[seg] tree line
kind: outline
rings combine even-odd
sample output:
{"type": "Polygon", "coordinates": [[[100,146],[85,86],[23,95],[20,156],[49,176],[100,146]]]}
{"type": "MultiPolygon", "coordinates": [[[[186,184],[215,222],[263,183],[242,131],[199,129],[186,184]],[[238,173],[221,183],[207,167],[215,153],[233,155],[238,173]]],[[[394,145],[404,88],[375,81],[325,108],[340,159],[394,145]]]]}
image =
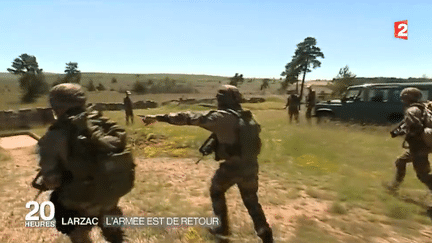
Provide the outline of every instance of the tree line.
{"type": "MultiPolygon", "coordinates": [[[[281,79],[279,91],[284,94],[289,85],[296,84],[296,92],[302,98],[306,74],[321,66],[321,62],[317,58],[324,58],[324,54],[317,45],[316,39],[312,37],[307,37],[302,42],[298,43],[290,62],[285,65],[285,69],[280,75],[285,78],[281,79]],[[299,78],[302,74],[301,86],[299,87],[299,78]]],[[[6,69],[10,72],[19,76],[19,87],[23,90],[21,100],[25,103],[34,102],[35,99],[48,92],[49,86],[45,80],[42,69],[39,67],[35,57],[25,53],[21,55],[13,61],[12,68],[6,69]]],[[[140,81],[139,73],[136,77],[136,81],[133,85],[132,90],[139,94],[150,93],[188,93],[196,91],[189,85],[185,86],[177,85],[176,80],[167,78],[157,81],[152,80],[140,81]]],[[[369,82],[403,82],[407,80],[392,78],[358,78],[349,70],[349,66],[341,68],[335,78],[331,80],[329,86],[333,91],[333,95],[341,95],[349,86],[369,82]]],[[[62,83],[80,83],[81,79],[81,73],[78,69],[78,62],[70,62],[66,64],[64,76],[59,76],[57,80],[53,83],[53,86],[62,83]]],[[[233,77],[229,78],[229,85],[239,86],[245,82],[243,74],[236,73],[233,77]]],[[[86,86],[88,91],[103,90],[107,90],[100,82],[96,87],[91,79],[86,86]]],[[[269,88],[270,79],[263,79],[259,90],[264,91],[269,88]]],[[[431,81],[425,76],[419,79],[408,79],[408,81],[414,82],[431,81]]],[[[117,79],[113,78],[110,83],[117,83],[117,79]]],[[[252,82],[256,79],[251,79],[247,82],[252,82]]]]}

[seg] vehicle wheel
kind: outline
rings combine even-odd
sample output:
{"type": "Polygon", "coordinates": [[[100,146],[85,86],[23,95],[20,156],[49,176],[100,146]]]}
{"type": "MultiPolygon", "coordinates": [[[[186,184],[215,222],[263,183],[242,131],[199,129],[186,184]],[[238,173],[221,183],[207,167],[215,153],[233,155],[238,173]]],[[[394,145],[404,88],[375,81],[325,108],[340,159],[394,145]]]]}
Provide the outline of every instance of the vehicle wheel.
{"type": "Polygon", "coordinates": [[[323,123],[327,123],[333,120],[334,118],[333,114],[329,112],[325,112],[317,114],[317,124],[323,123]]]}

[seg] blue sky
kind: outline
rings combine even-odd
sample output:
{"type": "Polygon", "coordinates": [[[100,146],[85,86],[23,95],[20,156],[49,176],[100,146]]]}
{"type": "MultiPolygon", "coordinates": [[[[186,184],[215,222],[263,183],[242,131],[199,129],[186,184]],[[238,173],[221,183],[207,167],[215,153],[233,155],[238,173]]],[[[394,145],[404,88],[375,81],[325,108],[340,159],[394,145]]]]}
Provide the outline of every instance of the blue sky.
{"type": "Polygon", "coordinates": [[[175,73],[231,76],[240,72],[244,77],[273,78],[278,79],[286,64],[290,62],[298,43],[309,37],[314,37],[325,56],[320,67],[307,74],[306,79],[333,79],[341,68],[348,64],[351,71],[359,77],[398,77],[402,78],[427,76],[432,78],[432,3],[428,1],[352,1],[334,1],[242,0],[161,0],[139,1],[126,0],[120,1],[90,0],[45,0],[33,1],[9,0],[0,2],[0,72],[6,72],[14,59],[23,53],[36,56],[40,67],[47,72],[63,73],[67,62],[78,62],[78,68],[83,72],[138,73],[175,73]],[[394,35],[394,21],[408,20],[408,40],[396,39],[394,35]]]}

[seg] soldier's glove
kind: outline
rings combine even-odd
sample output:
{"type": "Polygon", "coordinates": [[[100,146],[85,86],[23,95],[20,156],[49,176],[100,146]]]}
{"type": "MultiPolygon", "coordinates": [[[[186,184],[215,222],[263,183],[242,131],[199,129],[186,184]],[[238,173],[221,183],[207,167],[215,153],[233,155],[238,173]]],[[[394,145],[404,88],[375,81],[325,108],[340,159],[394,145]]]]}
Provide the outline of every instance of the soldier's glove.
{"type": "Polygon", "coordinates": [[[86,111],[75,116],[72,116],[71,119],[72,124],[73,124],[77,127],[79,131],[83,131],[89,129],[91,126],[87,118],[87,116],[86,111]]]}

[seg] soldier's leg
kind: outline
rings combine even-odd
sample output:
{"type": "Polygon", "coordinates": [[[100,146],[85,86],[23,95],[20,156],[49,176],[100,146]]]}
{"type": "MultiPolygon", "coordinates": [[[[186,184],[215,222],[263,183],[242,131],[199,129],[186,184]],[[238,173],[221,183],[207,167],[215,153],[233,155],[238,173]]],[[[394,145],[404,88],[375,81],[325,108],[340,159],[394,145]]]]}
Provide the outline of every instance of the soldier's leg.
{"type": "Polygon", "coordinates": [[[131,122],[133,125],[134,123],[134,116],[132,112],[130,116],[131,122]]]}
{"type": "Polygon", "coordinates": [[[404,154],[396,159],[395,164],[396,169],[395,176],[392,182],[391,182],[387,185],[386,186],[387,189],[394,192],[398,189],[400,185],[403,181],[406,174],[406,164],[413,161],[413,157],[412,157],[410,152],[406,151],[404,154]]]}
{"type": "Polygon", "coordinates": [[[123,242],[124,238],[124,233],[121,227],[104,227],[103,223],[104,217],[105,215],[118,216],[122,216],[123,214],[121,210],[118,206],[117,206],[112,209],[107,211],[104,211],[101,217],[99,217],[99,227],[101,228],[102,232],[103,235],[106,240],[111,243],[119,243],[123,242]]]}
{"type": "Polygon", "coordinates": [[[257,194],[258,188],[258,176],[259,175],[255,174],[250,176],[244,177],[243,180],[238,183],[237,184],[239,188],[243,202],[249,213],[253,221],[255,230],[258,236],[262,239],[264,243],[269,243],[273,242],[272,230],[266,220],[266,218],[261,206],[259,203],[257,194]]]}
{"type": "Polygon", "coordinates": [[[76,226],[72,232],[68,234],[69,237],[72,243],[92,243],[91,239],[90,238],[90,234],[92,227],[93,226],[76,226]]]}
{"type": "Polygon", "coordinates": [[[413,157],[413,166],[416,172],[416,174],[419,180],[427,186],[432,193],[432,176],[431,171],[430,164],[428,160],[428,154],[426,153],[421,153],[419,154],[414,154],[413,157]]]}
{"type": "Polygon", "coordinates": [[[216,172],[212,179],[210,190],[210,194],[214,213],[220,220],[222,224],[218,227],[209,231],[213,234],[229,235],[229,229],[228,214],[226,202],[225,193],[229,188],[235,184],[233,176],[228,169],[227,170],[222,163],[220,167],[216,172]]]}
{"type": "MultiPolygon", "coordinates": [[[[83,239],[83,243],[86,238],[85,233],[86,233],[84,229],[80,229],[76,231],[74,230],[76,230],[78,226],[72,225],[63,225],[62,222],[68,222],[70,218],[76,217],[80,216],[77,210],[72,210],[64,206],[59,200],[59,193],[61,193],[57,190],[55,190],[51,193],[50,197],[50,201],[54,204],[55,210],[56,229],[60,232],[69,236],[70,237],[74,237],[74,239],[83,239]]],[[[79,243],[79,240],[74,241],[79,243]]]]}
{"type": "Polygon", "coordinates": [[[129,123],[129,116],[127,112],[125,115],[126,125],[130,124],[129,123]]]}
{"type": "Polygon", "coordinates": [[[296,122],[299,123],[299,111],[297,111],[294,115],[296,122]]]}
{"type": "Polygon", "coordinates": [[[292,120],[293,114],[290,110],[288,114],[289,114],[289,122],[292,123],[292,120]]]}
{"type": "Polygon", "coordinates": [[[306,118],[309,119],[311,118],[311,114],[312,108],[310,107],[308,107],[306,113],[306,118]]]}

